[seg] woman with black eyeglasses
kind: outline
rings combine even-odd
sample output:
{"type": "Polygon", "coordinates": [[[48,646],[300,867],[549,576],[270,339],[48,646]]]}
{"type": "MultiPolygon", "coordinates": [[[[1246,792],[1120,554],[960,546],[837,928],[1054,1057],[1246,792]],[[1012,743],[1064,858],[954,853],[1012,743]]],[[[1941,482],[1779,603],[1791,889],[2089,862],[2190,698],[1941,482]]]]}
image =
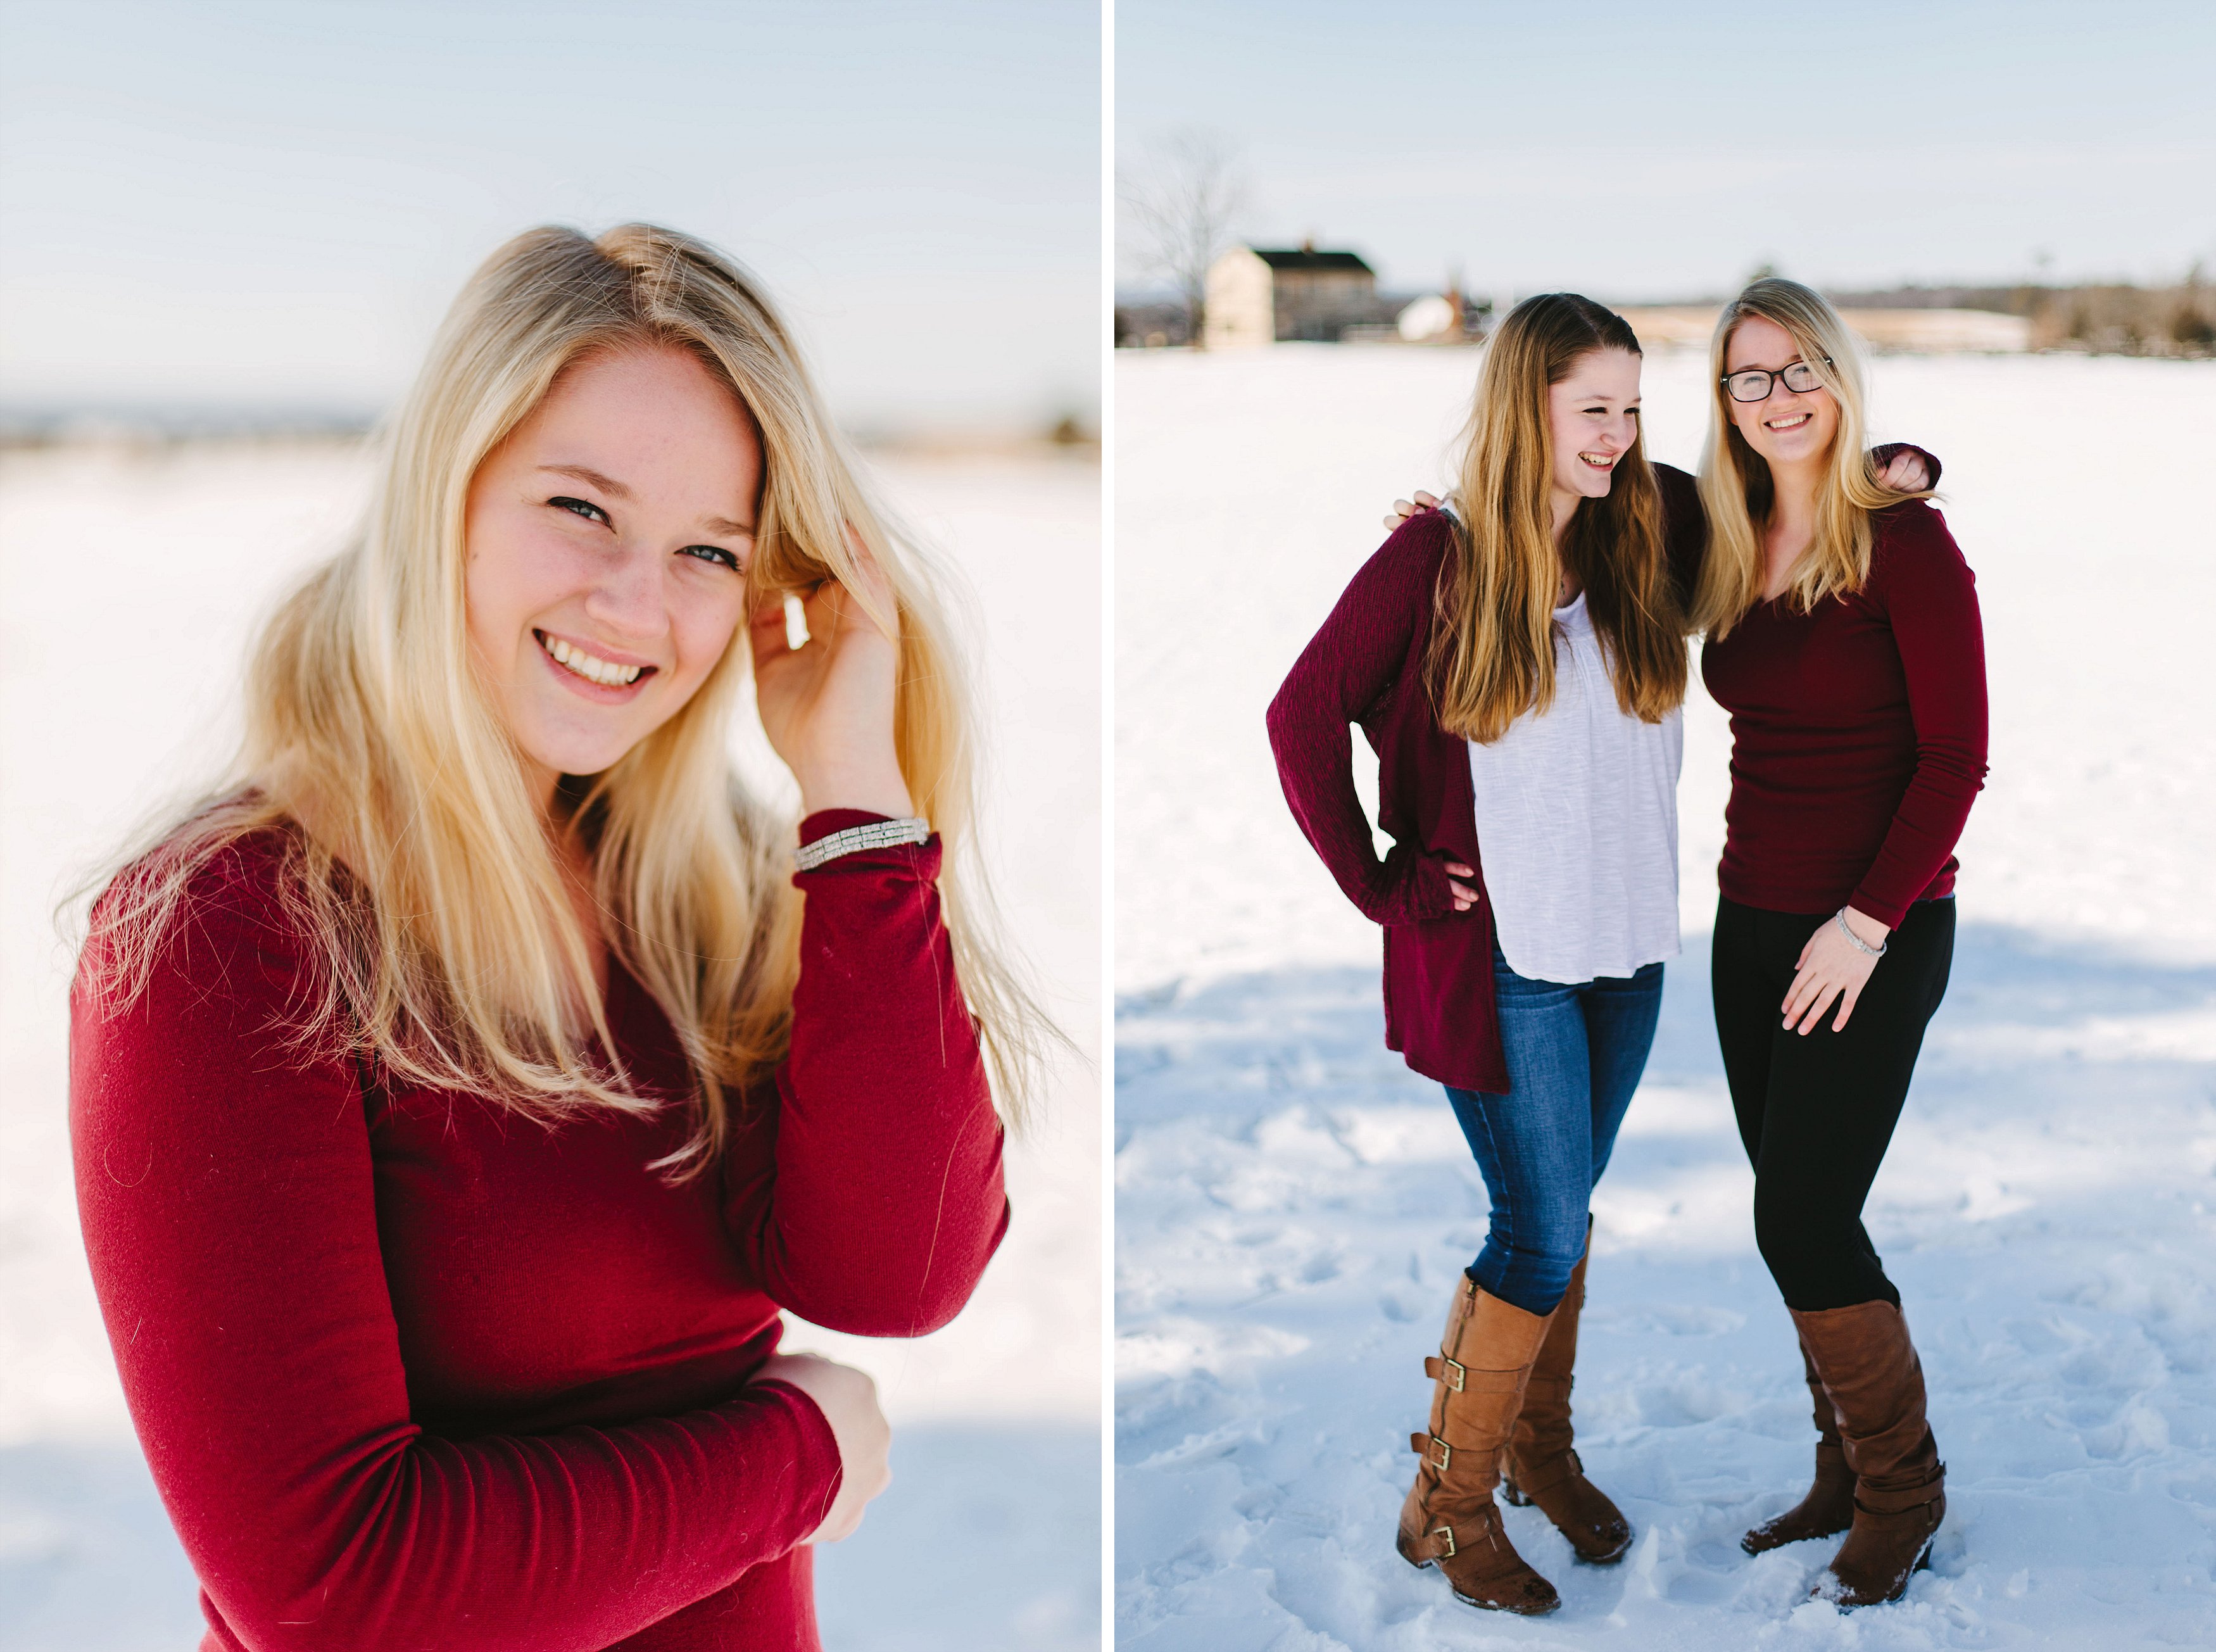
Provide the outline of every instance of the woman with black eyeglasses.
{"type": "Polygon", "coordinates": [[[1987,712],[1979,613],[1971,573],[1937,511],[1880,487],[1864,458],[1862,374],[1850,334],[1821,296],[1798,283],[1768,278],[1752,284],[1721,312],[1712,346],[1714,417],[1699,483],[1710,534],[1694,605],[1705,686],[1730,714],[1734,745],[1711,975],[1715,1020],[1738,1124],[1756,1173],[1756,1239],[1798,1328],[1819,1435],[1814,1484],[1800,1505],[1745,1534],[1749,1553],[1848,1530],[1815,1593],[1848,1606],[1897,1600],[1927,1556],[1944,1511],[1943,1470],[1926,1417],[1923,1374],[1899,1304],[1860,1217],[1901,1113],[1925,1027],[1946,988],[1954,938],[1954,849],[1985,771],[1987,712]]]}

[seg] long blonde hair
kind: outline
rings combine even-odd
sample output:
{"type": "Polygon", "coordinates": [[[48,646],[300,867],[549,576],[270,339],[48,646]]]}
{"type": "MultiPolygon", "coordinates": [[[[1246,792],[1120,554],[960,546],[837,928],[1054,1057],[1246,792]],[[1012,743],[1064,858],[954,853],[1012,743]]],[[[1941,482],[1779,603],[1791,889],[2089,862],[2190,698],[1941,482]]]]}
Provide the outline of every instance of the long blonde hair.
{"type": "MultiPolygon", "coordinates": [[[[1622,317],[1579,294],[1554,293],[1528,299],[1511,310],[1491,339],[1465,432],[1456,502],[1460,516],[1446,576],[1441,582],[1425,670],[1437,717],[1447,731],[1481,743],[1498,739],[1520,715],[1549,708],[1554,694],[1554,612],[1559,577],[1549,502],[1554,459],[1548,394],[1587,354],[1610,348],[1640,354],[1637,336],[1622,317]]],[[[1639,435],[1618,462],[1608,496],[1581,500],[1566,533],[1560,558],[1584,586],[1594,628],[1605,644],[1618,704],[1625,712],[1654,723],[1683,702],[1688,676],[1684,631],[1665,562],[1659,492],[1639,435]]]]}
{"type": "MultiPolygon", "coordinates": [[[[249,664],[244,744],[224,786],[157,834],[100,902],[83,958],[86,984],[125,1003],[138,992],[196,873],[241,837],[274,829],[286,845],[279,886],[321,966],[321,995],[299,1026],[414,1083],[474,1092],[547,1121],[589,1109],[650,1110],[624,1073],[589,1053],[614,1051],[561,864],[515,753],[470,663],[464,595],[465,498],[480,464],[537,406],[565,367],[591,352],[645,346],[686,349],[730,386],[760,431],[765,468],[748,601],[838,577],[860,595],[845,529],[856,533],[889,580],[897,614],[872,614],[901,638],[895,743],[909,792],[950,850],[941,885],[959,978],[987,1048],[1004,1113],[1020,1118],[1050,1028],[999,946],[975,857],[976,710],[930,565],[871,500],[784,323],[754,280],[714,248],[664,228],[628,224],[593,239],[561,226],[526,231],[497,250],[462,290],[388,434],[363,530],[292,592],[264,629],[249,664]]],[[[697,1126],[686,1149],[663,1163],[684,1175],[713,1162],[736,1103],[785,1053],[798,962],[799,894],[790,886],[791,825],[743,792],[727,751],[729,718],[751,673],[744,626],[692,699],[603,774],[562,784],[571,825],[588,842],[608,944],[669,1016],[696,1082],[697,1126]]]]}
{"type": "Polygon", "coordinates": [[[1720,313],[1710,348],[1711,420],[1698,484],[1708,521],[1708,546],[1693,602],[1695,627],[1719,639],[1759,602],[1769,576],[1761,532],[1775,503],[1775,484],[1767,462],[1750,447],[1733,421],[1723,379],[1730,338],[1744,320],[1759,317],[1782,328],[1838,407],[1838,425],[1819,491],[1813,540],[1797,564],[1787,593],[1793,606],[1804,613],[1831,595],[1860,590],[1868,574],[1873,539],[1870,512],[1930,496],[1929,490],[1895,491],[1881,484],[1867,455],[1867,367],[1857,340],[1827,300],[1810,287],[1781,277],[1766,277],[1752,282],[1720,313]]]}

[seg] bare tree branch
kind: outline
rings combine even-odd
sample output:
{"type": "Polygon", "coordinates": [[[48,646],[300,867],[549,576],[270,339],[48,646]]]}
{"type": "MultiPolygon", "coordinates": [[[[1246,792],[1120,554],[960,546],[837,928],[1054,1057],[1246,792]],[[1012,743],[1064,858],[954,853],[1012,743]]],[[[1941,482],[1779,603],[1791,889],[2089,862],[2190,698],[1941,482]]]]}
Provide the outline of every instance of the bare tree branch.
{"type": "Polygon", "coordinates": [[[1117,194],[1126,234],[1126,253],[1140,268],[1166,276],[1176,284],[1186,304],[1192,345],[1203,347],[1206,275],[1210,265],[1231,243],[1235,224],[1246,210],[1250,193],[1233,144],[1222,133],[1191,126],[1168,133],[1148,147],[1138,174],[1119,176],[1117,194]]]}

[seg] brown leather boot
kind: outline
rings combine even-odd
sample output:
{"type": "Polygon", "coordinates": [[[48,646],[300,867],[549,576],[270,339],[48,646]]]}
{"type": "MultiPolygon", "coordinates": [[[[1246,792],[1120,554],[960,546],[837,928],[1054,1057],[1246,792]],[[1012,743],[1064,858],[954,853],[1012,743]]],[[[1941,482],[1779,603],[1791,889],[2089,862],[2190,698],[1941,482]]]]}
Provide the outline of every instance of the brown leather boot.
{"type": "Polygon", "coordinates": [[[1560,1602],[1553,1587],[1524,1562],[1509,1541],[1493,1497],[1501,1453],[1520,1407],[1530,1371],[1549,1322],[1493,1297],[1461,1275],[1437,1358],[1425,1360],[1425,1373],[1435,1379],[1428,1433],[1411,1435],[1411,1445],[1424,1458],[1400,1513],[1397,1544],[1402,1556],[1419,1568],[1436,1564],[1446,1576],[1456,1599],[1474,1606],[1535,1615],[1554,1611],[1560,1602]]]}
{"type": "Polygon", "coordinates": [[[1740,1544],[1748,1554],[1757,1554],[1792,1543],[1847,1531],[1853,1519],[1855,1476],[1848,1468],[1839,1434],[1837,1415],[1804,1341],[1800,1348],[1818,1434],[1813,1483],[1798,1505],[1747,1532],[1740,1544]]]}
{"type": "Polygon", "coordinates": [[[1927,1420],[1922,1370],[1901,1314],[1891,1303],[1874,1301],[1842,1309],[1792,1314],[1836,1412],[1847,1464],[1856,1478],[1850,1535],[1811,1593],[1847,1607],[1893,1601],[1904,1595],[1911,1574],[1928,1564],[1930,1548],[1944,1515],[1943,1470],[1927,1420]]]}
{"type": "Polygon", "coordinates": [[[1610,1563],[1621,1558],[1633,1543],[1632,1527],[1613,1501],[1585,1476],[1574,1448],[1570,1398],[1590,1243],[1573,1269],[1566,1296],[1550,1316],[1508,1445],[1503,1470],[1503,1495],[1511,1505],[1536,1504],[1568,1540],[1579,1559],[1595,1563],[1610,1563]]]}

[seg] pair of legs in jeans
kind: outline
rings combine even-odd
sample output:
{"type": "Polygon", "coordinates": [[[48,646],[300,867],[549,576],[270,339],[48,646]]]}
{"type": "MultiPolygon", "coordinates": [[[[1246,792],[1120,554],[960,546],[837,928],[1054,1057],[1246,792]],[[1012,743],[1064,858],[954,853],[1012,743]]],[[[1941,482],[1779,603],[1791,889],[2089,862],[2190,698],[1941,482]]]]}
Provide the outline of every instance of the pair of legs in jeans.
{"type": "Polygon", "coordinates": [[[1512,1090],[1507,1096],[1448,1088],[1447,1094],[1488,1187],[1492,1207],[1487,1240],[1468,1273],[1480,1289],[1531,1314],[1547,1315],[1560,1302],[1588,1239],[1590,1194],[1608,1162],[1616,1133],[1643,1069],[1657,1028],[1664,965],[1652,963],[1631,976],[1565,985],[1516,975],[1495,946],[1495,981],[1502,1045],[1512,1090]]]}

